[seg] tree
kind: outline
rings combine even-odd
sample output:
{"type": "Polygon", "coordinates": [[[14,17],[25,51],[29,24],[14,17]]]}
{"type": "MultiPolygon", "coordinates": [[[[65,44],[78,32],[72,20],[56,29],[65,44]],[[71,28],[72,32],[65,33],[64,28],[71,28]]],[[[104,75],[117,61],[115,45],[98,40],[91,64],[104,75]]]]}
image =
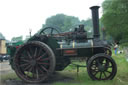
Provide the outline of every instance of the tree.
{"type": "Polygon", "coordinates": [[[117,42],[122,42],[120,41],[128,40],[128,1],[126,0],[111,0],[111,1],[109,0],[105,0],[102,5],[103,9],[103,13],[102,20],[104,27],[105,27],[108,34],[113,37],[113,39],[117,42]]]}
{"type": "Polygon", "coordinates": [[[85,28],[85,29],[87,32],[88,37],[94,37],[92,36],[93,34],[93,28],[92,19],[88,18],[90,19],[84,20],[83,21],[82,19],[81,24],[84,24],[85,28]]]}
{"type": "Polygon", "coordinates": [[[84,24],[85,26],[85,30],[87,31],[88,37],[92,37],[92,34],[93,30],[92,32],[93,28],[92,23],[92,19],[89,19],[80,21],[79,18],[73,16],[69,16],[62,14],[57,14],[55,15],[50,17],[46,19],[45,25],[44,23],[42,27],[40,30],[41,30],[46,27],[50,27],[48,26],[56,28],[62,32],[67,32],[75,30],[73,29],[79,26],[80,24],[84,24]]]}
{"type": "Polygon", "coordinates": [[[49,17],[50,18],[47,18],[45,23],[42,28],[43,30],[43,28],[51,26],[52,27],[57,28],[57,29],[62,31],[63,32],[68,31],[73,27],[79,24],[80,22],[80,21],[77,17],[64,15],[65,14],[57,14],[57,15],[49,17]]]}

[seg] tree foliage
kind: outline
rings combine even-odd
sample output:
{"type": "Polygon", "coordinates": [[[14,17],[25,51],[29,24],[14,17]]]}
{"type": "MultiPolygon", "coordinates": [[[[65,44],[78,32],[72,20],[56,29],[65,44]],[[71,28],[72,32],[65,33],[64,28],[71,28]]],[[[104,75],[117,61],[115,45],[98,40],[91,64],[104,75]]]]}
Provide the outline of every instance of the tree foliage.
{"type": "Polygon", "coordinates": [[[84,20],[83,21],[82,19],[81,24],[84,24],[85,28],[85,29],[87,32],[88,37],[92,37],[93,33],[93,28],[92,19],[88,18],[90,19],[84,20]]]}
{"type": "Polygon", "coordinates": [[[82,19],[81,24],[84,24],[86,28],[86,30],[92,31],[93,29],[92,30],[93,24],[92,23],[92,19],[88,18],[90,19],[84,20],[83,21],[82,19]]]}
{"type": "Polygon", "coordinates": [[[102,21],[106,30],[109,35],[111,35],[116,42],[120,42],[123,41],[128,40],[128,1],[126,0],[105,0],[102,5],[103,9],[103,14],[102,21]]]}
{"type": "Polygon", "coordinates": [[[61,32],[70,31],[68,30],[72,29],[72,27],[79,24],[80,22],[80,21],[77,17],[64,15],[65,14],[57,14],[57,15],[49,17],[48,19],[47,17],[45,24],[43,25],[43,29],[45,27],[49,27],[50,26],[58,29],[59,30],[63,31],[61,32]]]}
{"type": "Polygon", "coordinates": [[[50,27],[48,26],[56,28],[62,32],[66,32],[73,31],[76,26],[77,28],[80,24],[84,24],[85,25],[85,29],[88,33],[88,37],[92,37],[92,26],[93,28],[92,24],[92,20],[91,19],[83,20],[80,21],[79,18],[73,16],[69,16],[62,14],[57,14],[54,16],[50,16],[52,17],[47,18],[45,24],[44,23],[42,29],[46,27],[50,27]]]}

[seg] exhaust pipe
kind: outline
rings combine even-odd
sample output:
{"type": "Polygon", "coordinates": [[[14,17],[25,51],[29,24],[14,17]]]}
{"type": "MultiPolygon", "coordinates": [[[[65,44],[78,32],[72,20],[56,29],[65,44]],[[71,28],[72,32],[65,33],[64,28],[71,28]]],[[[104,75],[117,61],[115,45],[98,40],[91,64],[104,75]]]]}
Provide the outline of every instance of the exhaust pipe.
{"type": "Polygon", "coordinates": [[[93,24],[93,37],[95,38],[99,38],[100,37],[99,28],[99,16],[98,9],[101,7],[97,6],[94,6],[90,7],[90,8],[92,12],[92,16],[93,24]]]}

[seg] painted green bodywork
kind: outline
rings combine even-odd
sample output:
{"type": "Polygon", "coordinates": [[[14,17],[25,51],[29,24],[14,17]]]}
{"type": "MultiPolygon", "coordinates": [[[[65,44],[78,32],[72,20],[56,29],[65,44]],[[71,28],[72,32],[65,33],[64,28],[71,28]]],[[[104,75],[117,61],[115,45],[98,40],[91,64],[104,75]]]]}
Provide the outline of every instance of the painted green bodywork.
{"type": "MultiPolygon", "coordinates": [[[[60,42],[65,44],[61,44],[59,43],[60,41],[54,37],[51,36],[47,37],[45,35],[44,37],[43,39],[44,39],[46,37],[46,40],[43,40],[42,39],[41,37],[43,37],[43,36],[39,36],[39,37],[34,36],[32,37],[25,43],[29,42],[34,41],[38,41],[43,42],[49,46],[52,50],[54,53],[56,57],[56,71],[58,71],[62,70],[71,63],[70,60],[70,58],[75,57],[73,58],[78,57],[88,57],[88,58],[92,56],[97,53],[102,53],[104,52],[103,49],[104,46],[100,45],[102,46],[97,46],[90,44],[92,43],[88,41],[88,40],[84,42],[81,43],[72,41],[70,43],[68,42],[67,44],[67,41],[62,41],[60,42]],[[64,52],[66,50],[76,50],[77,53],[74,55],[65,55],[64,52]],[[73,44],[74,42],[74,46],[73,44]]],[[[18,42],[17,43],[13,43],[8,49],[8,52],[11,56],[10,63],[13,69],[13,58],[17,49],[24,44],[24,43],[18,42]],[[18,48],[16,47],[19,46],[18,48]]],[[[94,42],[93,39],[92,41],[94,42]]]]}
{"type": "Polygon", "coordinates": [[[14,56],[14,54],[16,50],[18,47],[19,46],[25,43],[22,41],[18,41],[16,42],[12,42],[7,45],[7,52],[9,55],[14,56]]]}
{"type": "Polygon", "coordinates": [[[9,62],[12,68],[14,69],[13,64],[13,58],[17,49],[23,44],[25,43],[22,41],[18,41],[16,42],[12,42],[7,45],[7,54],[11,56],[10,57],[9,62]]]}

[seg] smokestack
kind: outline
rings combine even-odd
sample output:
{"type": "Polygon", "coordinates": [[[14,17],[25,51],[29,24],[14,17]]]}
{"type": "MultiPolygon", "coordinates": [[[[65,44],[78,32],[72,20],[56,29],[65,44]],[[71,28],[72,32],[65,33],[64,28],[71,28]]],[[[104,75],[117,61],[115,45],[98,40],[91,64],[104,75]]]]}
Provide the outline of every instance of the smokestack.
{"type": "Polygon", "coordinates": [[[95,38],[99,38],[100,37],[99,28],[99,16],[98,9],[101,7],[97,6],[94,6],[90,7],[90,8],[92,12],[92,16],[93,24],[93,37],[95,38]]]}

